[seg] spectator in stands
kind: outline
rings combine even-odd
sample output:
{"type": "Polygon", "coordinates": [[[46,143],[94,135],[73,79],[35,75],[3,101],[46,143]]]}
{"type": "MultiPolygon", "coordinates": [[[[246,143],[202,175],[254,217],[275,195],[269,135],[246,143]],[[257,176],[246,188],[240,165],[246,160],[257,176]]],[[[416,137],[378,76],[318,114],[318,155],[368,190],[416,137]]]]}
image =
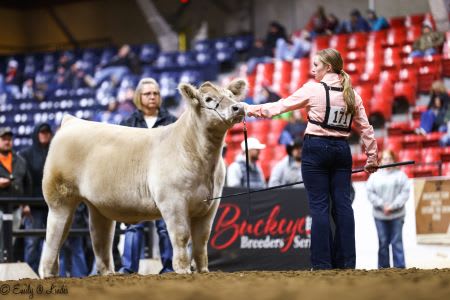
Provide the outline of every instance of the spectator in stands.
{"type": "MultiPolygon", "coordinates": [[[[32,178],[32,196],[43,198],[42,187],[42,182],[44,165],[48,152],[49,147],[53,134],[51,127],[48,123],[42,123],[35,126],[32,136],[32,145],[19,152],[19,154],[23,157],[27,164],[32,178]]],[[[48,211],[47,205],[39,206],[31,206],[26,205],[23,209],[26,214],[23,221],[25,229],[42,229],[46,228],[46,222],[48,211]]],[[[25,246],[24,259],[37,274],[38,270],[44,239],[43,237],[35,236],[30,236],[24,238],[25,246]]],[[[42,202],[45,204],[43,199],[42,202]]]]}
{"type": "Polygon", "coordinates": [[[420,37],[413,43],[413,50],[410,55],[412,57],[422,57],[426,55],[432,55],[436,54],[440,52],[445,39],[443,32],[438,32],[433,30],[430,24],[424,23],[422,26],[422,33],[420,37]]]}
{"type": "MultiPolygon", "coordinates": [[[[379,242],[378,259],[378,268],[390,268],[389,248],[390,244],[392,248],[394,268],[405,268],[405,263],[402,239],[402,230],[404,222],[405,210],[405,204],[409,197],[410,189],[410,184],[407,176],[403,171],[398,168],[381,169],[369,177],[367,184],[367,192],[368,200],[373,204],[373,213],[377,230],[379,242]]],[[[396,161],[396,157],[393,151],[389,150],[382,151],[381,164],[388,164],[396,161]]]]}
{"type": "MultiPolygon", "coordinates": [[[[138,84],[134,96],[134,103],[137,109],[130,117],[122,122],[121,125],[132,127],[147,128],[154,128],[168,125],[175,122],[176,118],[167,112],[161,105],[160,89],[158,83],[152,78],[143,78],[138,84]]],[[[142,246],[143,232],[144,222],[133,225],[128,225],[125,236],[124,252],[122,258],[122,267],[118,272],[125,273],[131,273],[138,272],[140,255],[142,246]]],[[[159,239],[159,245],[163,269],[159,273],[173,272],[172,262],[173,250],[164,220],[160,219],[155,222],[159,239]]]]}
{"type": "Polygon", "coordinates": [[[431,132],[438,131],[441,126],[444,125],[444,121],[447,109],[445,107],[442,99],[440,95],[435,95],[432,103],[428,107],[426,111],[422,113],[420,123],[420,128],[416,129],[416,133],[424,135],[431,132]]]}
{"type": "Polygon", "coordinates": [[[323,6],[319,5],[317,8],[316,12],[312,15],[307,25],[306,24],[306,29],[309,31],[312,38],[316,37],[317,35],[321,35],[325,34],[328,26],[328,19],[323,6]]]}
{"type": "Polygon", "coordinates": [[[378,31],[389,28],[389,24],[386,19],[387,18],[382,17],[378,17],[375,11],[370,9],[368,10],[367,11],[367,20],[370,26],[370,30],[373,31],[378,31]]]}
{"type": "Polygon", "coordinates": [[[99,86],[102,82],[109,79],[113,81],[113,83],[117,84],[121,82],[125,75],[131,73],[135,74],[139,74],[141,68],[140,64],[139,59],[132,50],[130,46],[125,44],[119,50],[116,56],[113,57],[111,61],[105,64],[100,66],[100,69],[96,71],[94,79],[88,75],[86,75],[86,79],[88,83],[91,87],[95,87],[99,86]]]}
{"type": "Polygon", "coordinates": [[[293,144],[294,140],[301,139],[303,138],[305,130],[306,130],[307,124],[303,119],[300,110],[296,110],[292,112],[292,114],[289,119],[289,122],[285,127],[282,132],[280,136],[279,143],[281,144],[288,145],[293,144]]]}
{"type": "MultiPolygon", "coordinates": [[[[247,140],[248,149],[249,165],[249,176],[250,188],[256,189],[261,188],[265,188],[266,186],[265,178],[261,168],[257,164],[258,159],[261,150],[266,148],[266,144],[261,144],[257,138],[251,137],[247,140]]],[[[241,145],[242,153],[238,155],[233,163],[228,167],[227,174],[227,186],[234,187],[246,187],[247,183],[246,178],[247,171],[246,170],[245,142],[246,141],[242,141],[241,145]]]]}
{"type": "Polygon", "coordinates": [[[277,40],[275,52],[275,58],[282,60],[286,60],[291,61],[295,59],[304,57],[308,55],[311,49],[311,36],[307,30],[301,30],[300,32],[292,33],[290,40],[281,39],[281,38],[277,40]]]}
{"type": "Polygon", "coordinates": [[[442,99],[444,108],[447,109],[449,105],[450,101],[450,98],[444,83],[442,80],[437,80],[432,83],[430,90],[430,97],[428,105],[428,109],[430,109],[433,103],[435,96],[439,96],[442,99]]]}
{"type": "Polygon", "coordinates": [[[362,16],[359,10],[356,9],[351,11],[350,16],[350,20],[346,22],[343,23],[341,28],[338,33],[345,33],[362,32],[366,32],[370,31],[370,26],[368,22],[362,16]]]}
{"type": "Polygon", "coordinates": [[[107,109],[106,111],[103,111],[96,114],[93,119],[95,121],[104,123],[117,124],[121,123],[122,119],[122,117],[118,112],[119,103],[115,100],[111,100],[108,104],[107,109]]]}
{"type": "Polygon", "coordinates": [[[25,80],[22,87],[22,91],[21,94],[24,99],[33,99],[35,95],[34,90],[34,80],[31,78],[29,78],[25,80]]]}
{"type": "MultiPolygon", "coordinates": [[[[269,182],[269,187],[280,185],[288,184],[296,182],[302,181],[301,164],[301,160],[302,148],[303,144],[302,139],[296,139],[293,143],[286,145],[287,156],[277,163],[272,170],[269,182]]],[[[299,187],[300,185],[294,186],[299,187]]]]}
{"type": "Polygon", "coordinates": [[[255,71],[257,64],[262,63],[270,62],[272,59],[272,52],[267,49],[267,47],[265,47],[264,42],[262,39],[255,39],[254,43],[248,54],[247,69],[247,74],[249,75],[253,73],[255,71]]]}
{"type": "MultiPolygon", "coordinates": [[[[11,129],[7,127],[2,127],[0,130],[0,197],[17,196],[30,196],[32,189],[32,180],[26,161],[20,156],[15,153],[12,148],[13,144],[13,133],[11,129]]],[[[15,230],[19,228],[20,224],[20,216],[22,213],[22,208],[18,208],[13,215],[13,229],[15,230]]],[[[3,238],[0,238],[0,253],[3,253],[3,238]]],[[[15,260],[23,260],[23,257],[15,255],[15,260]]],[[[0,262],[3,258],[3,255],[0,255],[0,262]]],[[[25,210],[23,213],[28,214],[25,210]]]]}
{"type": "Polygon", "coordinates": [[[327,18],[326,34],[331,35],[337,33],[341,25],[340,21],[339,20],[336,15],[332,14],[329,14],[327,18]]]}
{"type": "Polygon", "coordinates": [[[12,59],[8,61],[7,69],[5,75],[4,81],[5,87],[7,93],[15,98],[20,98],[20,87],[22,86],[23,80],[22,75],[19,69],[19,65],[17,60],[13,59],[12,59]]]}
{"type": "Polygon", "coordinates": [[[275,56],[274,55],[274,50],[276,46],[277,40],[281,38],[281,39],[288,40],[287,34],[285,28],[279,23],[275,21],[272,21],[269,25],[269,29],[266,35],[265,44],[266,50],[268,54],[269,52],[271,57],[275,56]]]}

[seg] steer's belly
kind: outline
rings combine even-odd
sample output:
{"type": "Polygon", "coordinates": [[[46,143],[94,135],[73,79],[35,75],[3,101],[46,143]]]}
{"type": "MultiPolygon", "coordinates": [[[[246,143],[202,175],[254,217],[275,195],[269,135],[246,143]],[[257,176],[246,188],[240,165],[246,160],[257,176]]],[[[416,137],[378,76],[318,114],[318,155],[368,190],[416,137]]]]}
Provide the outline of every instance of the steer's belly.
{"type": "Polygon", "coordinates": [[[102,215],[110,219],[126,223],[137,223],[141,221],[149,220],[153,220],[161,218],[160,212],[156,206],[155,202],[151,199],[144,199],[137,201],[127,200],[121,201],[107,201],[100,203],[91,203],[102,215]]]}

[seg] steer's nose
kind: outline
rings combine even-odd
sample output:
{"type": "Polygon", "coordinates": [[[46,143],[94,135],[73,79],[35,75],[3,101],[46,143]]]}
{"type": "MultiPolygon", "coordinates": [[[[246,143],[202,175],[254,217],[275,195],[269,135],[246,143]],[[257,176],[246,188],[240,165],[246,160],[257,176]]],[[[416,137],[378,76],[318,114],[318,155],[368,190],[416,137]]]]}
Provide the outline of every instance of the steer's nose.
{"type": "Polygon", "coordinates": [[[235,112],[239,111],[240,107],[236,104],[232,106],[232,110],[235,112]]]}

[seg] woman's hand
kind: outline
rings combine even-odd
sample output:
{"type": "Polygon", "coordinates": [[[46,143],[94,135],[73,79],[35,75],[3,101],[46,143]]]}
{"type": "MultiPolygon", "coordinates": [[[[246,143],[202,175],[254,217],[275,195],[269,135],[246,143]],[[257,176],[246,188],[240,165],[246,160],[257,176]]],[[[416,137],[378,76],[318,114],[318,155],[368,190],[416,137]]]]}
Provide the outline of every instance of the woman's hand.
{"type": "Polygon", "coordinates": [[[378,169],[378,163],[374,162],[376,163],[366,163],[366,165],[364,167],[364,171],[368,173],[373,173],[377,171],[378,169]]]}

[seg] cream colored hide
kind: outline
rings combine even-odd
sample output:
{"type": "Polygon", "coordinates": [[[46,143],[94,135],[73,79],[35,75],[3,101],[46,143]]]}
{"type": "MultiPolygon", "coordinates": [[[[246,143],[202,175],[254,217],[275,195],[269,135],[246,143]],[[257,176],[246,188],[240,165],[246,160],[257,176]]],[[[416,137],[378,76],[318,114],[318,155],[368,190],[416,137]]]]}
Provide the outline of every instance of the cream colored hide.
{"type": "Polygon", "coordinates": [[[90,232],[98,270],[100,274],[113,274],[112,244],[115,222],[135,223],[145,220],[164,219],[173,245],[173,266],[176,272],[182,274],[191,273],[191,260],[187,248],[188,240],[192,240],[192,255],[198,272],[208,272],[207,245],[213,220],[220,201],[204,201],[205,199],[220,196],[225,176],[225,167],[221,154],[226,130],[244,118],[244,106],[239,102],[246,94],[246,81],[237,79],[226,88],[220,88],[209,82],[202,84],[198,90],[189,84],[179,84],[179,90],[189,105],[178,121],[168,126],[152,129],[133,128],[81,120],[71,116],[65,116],[61,128],[55,136],[50,147],[44,171],[43,192],[49,208],[46,237],[40,267],[40,276],[44,278],[58,276],[58,253],[71,225],[74,212],[80,202],[84,202],[89,208],[90,232]]]}

